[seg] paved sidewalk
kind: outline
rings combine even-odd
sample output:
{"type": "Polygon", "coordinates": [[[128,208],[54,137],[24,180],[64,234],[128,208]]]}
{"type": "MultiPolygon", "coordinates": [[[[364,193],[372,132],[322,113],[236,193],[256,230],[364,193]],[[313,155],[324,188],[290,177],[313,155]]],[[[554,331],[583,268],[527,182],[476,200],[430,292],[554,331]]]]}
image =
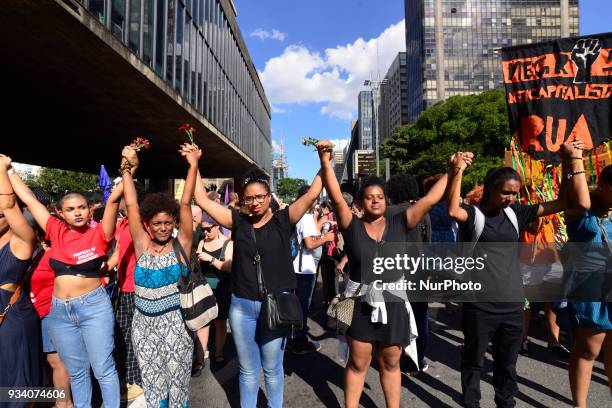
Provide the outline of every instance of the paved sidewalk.
{"type": "MultiPolygon", "coordinates": [[[[460,321],[460,309],[456,306],[449,315],[440,304],[432,304],[430,308],[431,339],[428,354],[430,369],[416,377],[402,376],[402,407],[457,407],[460,396],[460,373],[458,372],[462,334],[458,329],[460,321]]],[[[338,340],[323,331],[317,320],[323,316],[320,310],[309,323],[311,333],[322,345],[322,352],[298,356],[287,352],[285,359],[286,380],[285,385],[285,407],[343,407],[343,363],[338,357],[338,340]]],[[[517,407],[571,407],[571,401],[567,371],[567,362],[546,350],[543,322],[532,322],[532,357],[519,357],[518,366],[520,394],[517,399],[517,407]]],[[[238,378],[238,364],[230,336],[227,344],[226,355],[231,356],[224,368],[211,372],[208,365],[200,377],[191,380],[191,406],[211,408],[239,407],[238,378]]],[[[601,362],[597,361],[591,385],[589,402],[591,407],[612,407],[606,376],[601,362]]],[[[369,371],[361,404],[367,408],[384,407],[384,397],[378,378],[378,370],[372,366],[369,371]]],[[[482,379],[482,407],[494,407],[493,399],[491,355],[487,354],[487,364],[482,379]]],[[[266,407],[262,379],[259,402],[259,406],[266,407]]],[[[137,400],[130,404],[130,408],[145,407],[144,401],[137,400]]]]}

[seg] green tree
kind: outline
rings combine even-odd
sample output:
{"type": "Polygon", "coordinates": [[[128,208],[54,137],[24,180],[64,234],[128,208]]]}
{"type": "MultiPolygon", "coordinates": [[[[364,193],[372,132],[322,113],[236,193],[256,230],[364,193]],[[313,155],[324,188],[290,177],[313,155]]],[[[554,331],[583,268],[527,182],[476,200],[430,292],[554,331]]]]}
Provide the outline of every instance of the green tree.
{"type": "Polygon", "coordinates": [[[49,168],[42,168],[37,175],[27,180],[28,186],[41,188],[49,192],[57,192],[62,193],[68,191],[90,191],[98,189],[99,175],[49,168]]]}
{"type": "Polygon", "coordinates": [[[277,193],[280,198],[286,203],[291,203],[297,196],[299,189],[303,186],[307,185],[306,180],[297,178],[285,178],[278,181],[277,189],[277,193]]]}
{"type": "Polygon", "coordinates": [[[472,151],[475,156],[474,164],[466,171],[462,186],[464,191],[471,189],[474,185],[483,181],[487,171],[491,168],[502,165],[504,152],[509,143],[510,131],[504,91],[488,91],[477,95],[455,96],[437,104],[423,112],[416,123],[398,127],[392,138],[381,144],[381,153],[383,157],[391,159],[391,173],[405,172],[422,179],[437,173],[445,172],[448,158],[456,151],[472,151]]]}

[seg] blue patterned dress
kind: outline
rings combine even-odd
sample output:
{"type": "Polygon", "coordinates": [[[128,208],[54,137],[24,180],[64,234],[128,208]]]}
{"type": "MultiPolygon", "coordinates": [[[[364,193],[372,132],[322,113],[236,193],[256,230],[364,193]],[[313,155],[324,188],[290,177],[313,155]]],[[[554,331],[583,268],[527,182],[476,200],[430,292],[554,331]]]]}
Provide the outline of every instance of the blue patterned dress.
{"type": "MultiPolygon", "coordinates": [[[[154,255],[145,253],[138,259],[134,274],[135,286],[135,304],[136,308],[132,324],[132,341],[142,375],[142,382],[148,407],[188,407],[189,387],[193,348],[193,342],[185,325],[181,312],[177,285],[181,272],[175,253],[171,252],[163,255],[154,255]]],[[[182,268],[187,274],[187,266],[182,268]]]]}
{"type": "MultiPolygon", "coordinates": [[[[589,210],[583,217],[575,221],[567,223],[567,231],[571,242],[587,242],[598,244],[590,251],[586,251],[581,255],[584,257],[579,264],[583,267],[592,257],[597,264],[597,262],[605,264],[605,270],[608,271],[612,270],[612,255],[608,249],[608,245],[601,245],[605,242],[605,238],[602,228],[606,229],[608,238],[612,238],[612,221],[608,219],[599,220],[592,210],[589,210]]],[[[578,326],[600,331],[612,331],[612,302],[602,302],[571,302],[568,304],[575,322],[578,326]]],[[[591,280],[590,282],[594,289],[601,289],[602,285],[605,286],[604,279],[608,276],[605,273],[595,274],[595,280],[591,280]]]]}

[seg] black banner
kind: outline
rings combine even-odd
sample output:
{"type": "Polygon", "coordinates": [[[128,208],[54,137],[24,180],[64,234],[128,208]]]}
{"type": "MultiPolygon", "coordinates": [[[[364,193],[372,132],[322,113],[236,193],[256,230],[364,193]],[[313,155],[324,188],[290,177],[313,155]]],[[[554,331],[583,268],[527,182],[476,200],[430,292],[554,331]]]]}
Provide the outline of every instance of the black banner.
{"type": "Polygon", "coordinates": [[[612,127],[611,115],[612,89],[612,33],[606,33],[581,37],[565,38],[547,42],[502,48],[502,62],[511,129],[518,137],[522,151],[527,152],[536,158],[557,164],[559,160],[558,152],[564,141],[579,140],[583,142],[586,150],[591,150],[610,138],[612,127]]]}

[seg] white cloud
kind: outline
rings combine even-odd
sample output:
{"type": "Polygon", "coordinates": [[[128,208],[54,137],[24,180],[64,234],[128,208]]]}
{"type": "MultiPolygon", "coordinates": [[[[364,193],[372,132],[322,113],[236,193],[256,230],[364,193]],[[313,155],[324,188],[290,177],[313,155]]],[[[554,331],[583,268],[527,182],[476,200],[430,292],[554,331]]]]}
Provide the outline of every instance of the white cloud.
{"type": "Polygon", "coordinates": [[[290,104],[323,103],[320,113],[347,120],[354,117],[357,107],[357,96],[359,91],[363,89],[363,80],[377,78],[377,68],[382,78],[398,52],[405,51],[405,39],[404,22],[403,20],[385,29],[377,38],[366,40],[359,38],[350,44],[326,49],[323,54],[308,49],[301,45],[289,45],[280,56],[274,57],[267,61],[260,77],[264,85],[267,95],[273,104],[290,104]]]}
{"type": "Polygon", "coordinates": [[[280,154],[281,150],[281,145],[277,142],[274,140],[272,140],[272,148],[273,154],[280,154]]]}
{"type": "Polygon", "coordinates": [[[348,144],[349,143],[349,139],[334,139],[330,140],[334,145],[334,149],[337,151],[343,150],[348,144]]]}
{"type": "Polygon", "coordinates": [[[286,109],[276,105],[271,105],[272,114],[273,113],[275,113],[280,114],[290,112],[290,110],[286,109]]]}
{"type": "Polygon", "coordinates": [[[282,42],[286,39],[286,34],[276,29],[273,29],[270,31],[258,28],[249,34],[252,37],[257,37],[263,41],[267,39],[271,39],[276,40],[282,42]]]}

